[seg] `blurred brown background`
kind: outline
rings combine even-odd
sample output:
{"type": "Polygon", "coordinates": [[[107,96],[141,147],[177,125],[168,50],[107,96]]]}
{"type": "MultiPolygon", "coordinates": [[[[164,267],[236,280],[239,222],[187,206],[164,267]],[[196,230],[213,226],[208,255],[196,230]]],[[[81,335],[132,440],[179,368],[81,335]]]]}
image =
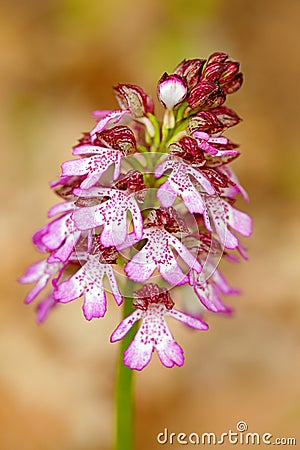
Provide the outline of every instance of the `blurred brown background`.
{"type": "Polygon", "coordinates": [[[155,436],[166,427],[175,432],[225,432],[241,420],[247,421],[250,431],[269,432],[278,437],[296,436],[300,447],[300,384],[299,223],[300,214],[299,151],[300,57],[299,48],[300,2],[296,0],[203,0],[89,1],[77,0],[1,1],[0,27],[1,47],[0,68],[1,90],[0,115],[1,157],[1,238],[0,411],[0,450],[108,450],[111,446],[113,423],[113,386],[117,348],[108,343],[109,334],[118,321],[118,311],[111,305],[105,320],[88,323],[83,319],[79,301],[57,309],[43,326],[39,327],[34,322],[34,306],[23,306],[22,300],[29,289],[14,282],[26,266],[39,258],[30,241],[31,234],[45,223],[47,209],[56,201],[47,184],[59,174],[59,165],[70,156],[72,147],[81,133],[92,128],[91,110],[116,108],[111,86],[119,82],[137,83],[155,97],[156,82],[164,71],[171,71],[182,58],[206,57],[216,50],[225,51],[241,62],[246,81],[241,91],[233,95],[228,103],[245,119],[230,136],[241,144],[242,157],[233,165],[249,192],[251,201],[249,205],[239,204],[254,217],[254,235],[247,243],[250,261],[241,265],[225,265],[224,270],[231,283],[242,288],[243,296],[227,300],[237,310],[233,318],[206,316],[211,331],[204,333],[193,333],[173,323],[172,330],[185,350],[186,362],[184,368],[168,370],[159,365],[156,356],[147,369],[136,375],[137,416],[136,449],[160,448],[155,436]]]}

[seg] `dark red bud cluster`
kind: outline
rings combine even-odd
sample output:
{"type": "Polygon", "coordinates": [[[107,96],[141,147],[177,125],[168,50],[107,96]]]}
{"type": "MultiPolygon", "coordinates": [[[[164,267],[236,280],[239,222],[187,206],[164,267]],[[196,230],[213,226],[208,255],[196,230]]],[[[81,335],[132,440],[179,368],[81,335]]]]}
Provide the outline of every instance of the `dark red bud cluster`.
{"type": "MultiPolygon", "coordinates": [[[[226,95],[234,92],[239,89],[243,81],[243,77],[239,70],[239,62],[228,61],[228,55],[224,53],[219,52],[213,54],[209,57],[205,66],[204,67],[197,83],[192,89],[188,98],[188,103],[191,109],[207,109],[216,108],[223,104],[226,99],[226,95]]],[[[203,65],[201,67],[202,70],[203,65]]]]}

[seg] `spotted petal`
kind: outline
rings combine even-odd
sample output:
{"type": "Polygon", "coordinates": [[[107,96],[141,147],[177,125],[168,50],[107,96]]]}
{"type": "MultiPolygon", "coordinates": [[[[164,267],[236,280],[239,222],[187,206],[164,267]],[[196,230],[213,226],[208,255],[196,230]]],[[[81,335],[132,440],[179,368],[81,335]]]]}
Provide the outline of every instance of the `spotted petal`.
{"type": "Polygon", "coordinates": [[[108,127],[111,123],[114,124],[118,123],[123,117],[130,114],[131,113],[127,110],[123,111],[124,110],[117,110],[110,112],[105,117],[101,117],[104,115],[102,114],[97,116],[101,118],[97,124],[90,133],[92,137],[92,139],[96,137],[96,133],[100,133],[101,132],[108,127]]]}
{"type": "Polygon", "coordinates": [[[102,176],[113,163],[115,167],[113,179],[116,180],[120,173],[120,167],[122,156],[122,152],[118,150],[108,149],[103,149],[98,147],[99,151],[97,155],[75,160],[68,161],[62,164],[62,176],[79,176],[86,175],[86,178],[82,182],[80,186],[83,189],[88,189],[97,183],[102,176]]]}
{"type": "Polygon", "coordinates": [[[46,260],[42,260],[31,265],[26,271],[24,275],[19,278],[19,282],[24,284],[31,283],[37,283],[34,287],[25,298],[25,303],[29,303],[33,301],[38,295],[46,286],[51,277],[61,268],[62,264],[58,263],[51,264],[46,260]]]}
{"type": "Polygon", "coordinates": [[[230,308],[224,305],[221,299],[215,286],[207,281],[199,282],[196,281],[194,284],[194,290],[199,299],[204,306],[209,310],[215,312],[230,312],[230,308]]]}
{"type": "Polygon", "coordinates": [[[233,169],[227,165],[220,166],[217,170],[223,174],[228,177],[228,179],[232,181],[234,184],[233,188],[235,188],[237,192],[237,193],[241,193],[245,201],[249,201],[249,199],[248,195],[246,191],[241,185],[233,169]]]}
{"type": "Polygon", "coordinates": [[[116,329],[115,329],[110,338],[110,342],[114,343],[115,342],[123,338],[129,331],[132,327],[134,323],[142,317],[142,313],[141,310],[135,310],[134,312],[122,320],[116,329]]]}
{"type": "Polygon", "coordinates": [[[228,225],[244,236],[250,236],[252,231],[252,223],[251,219],[247,214],[236,209],[223,199],[218,197],[212,196],[213,197],[206,196],[205,202],[208,213],[203,215],[205,224],[208,230],[212,231],[209,215],[210,215],[215,225],[216,231],[221,243],[227,248],[231,249],[239,247],[239,242],[235,235],[228,229],[228,225]]]}
{"type": "Polygon", "coordinates": [[[191,328],[193,328],[199,330],[206,330],[208,329],[208,325],[204,322],[198,318],[184,313],[175,309],[170,309],[172,310],[168,310],[164,315],[169,316],[183,323],[191,328]]]}
{"type": "Polygon", "coordinates": [[[163,206],[167,208],[173,205],[177,197],[176,191],[173,189],[168,179],[167,179],[159,189],[157,192],[157,197],[160,202],[163,206]]]}
{"type": "Polygon", "coordinates": [[[209,180],[198,170],[182,160],[176,159],[172,160],[169,160],[162,163],[155,169],[155,175],[158,179],[164,171],[171,169],[172,171],[167,180],[159,189],[157,194],[158,198],[164,207],[171,206],[175,200],[175,194],[181,196],[187,209],[192,213],[203,213],[205,206],[200,192],[196,188],[190,178],[190,176],[196,179],[205,192],[209,194],[214,194],[215,190],[209,180]]]}
{"type": "Polygon", "coordinates": [[[33,237],[33,241],[37,247],[43,251],[44,248],[53,252],[48,258],[48,262],[52,263],[57,261],[66,262],[70,256],[77,242],[82,234],[82,232],[76,228],[72,216],[73,211],[76,207],[72,201],[70,202],[61,203],[51,208],[48,214],[51,218],[55,214],[66,212],[62,215],[48,224],[36,233],[33,237]]]}
{"type": "Polygon", "coordinates": [[[162,364],[166,367],[170,368],[175,365],[182,366],[184,362],[183,350],[175,340],[166,323],[164,317],[166,315],[174,318],[196,329],[207,329],[207,325],[199,319],[187,315],[176,310],[168,310],[164,304],[159,303],[157,304],[150,304],[146,310],[136,310],[129,316],[122,321],[113,333],[111,337],[111,343],[123,338],[137,320],[142,319],[142,323],[132,342],[124,353],[124,364],[135,370],[142,370],[150,361],[155,348],[162,364]]]}
{"type": "Polygon", "coordinates": [[[97,255],[90,255],[85,265],[67,280],[58,285],[54,293],[55,300],[62,303],[66,303],[76,299],[82,295],[84,295],[83,313],[88,321],[95,317],[99,318],[104,316],[106,311],[106,296],[103,284],[103,279],[104,275],[108,276],[112,289],[112,293],[118,305],[122,302],[122,297],[119,291],[113,270],[111,264],[101,264],[99,260],[99,256],[97,255]]]}
{"type": "Polygon", "coordinates": [[[143,221],[141,213],[137,203],[135,199],[134,194],[128,195],[119,190],[107,188],[92,188],[88,190],[75,189],[75,194],[84,198],[104,196],[111,197],[105,202],[95,206],[84,207],[75,211],[73,216],[76,226],[81,230],[85,230],[95,228],[103,225],[103,229],[101,237],[101,243],[105,246],[109,246],[113,245],[118,248],[125,240],[128,234],[127,225],[127,212],[130,211],[132,218],[135,233],[138,239],[142,238],[143,230],[143,221]]]}
{"type": "Polygon", "coordinates": [[[157,227],[152,227],[144,230],[143,239],[148,239],[146,244],[127,264],[124,269],[127,275],[133,280],[139,282],[145,282],[150,278],[156,267],[163,278],[171,285],[180,285],[188,282],[188,277],[184,274],[176,261],[174,254],[170,249],[170,246],[174,247],[181,257],[190,268],[194,268],[199,273],[202,269],[201,265],[190,251],[184,247],[180,241],[165,230],[157,227]]]}

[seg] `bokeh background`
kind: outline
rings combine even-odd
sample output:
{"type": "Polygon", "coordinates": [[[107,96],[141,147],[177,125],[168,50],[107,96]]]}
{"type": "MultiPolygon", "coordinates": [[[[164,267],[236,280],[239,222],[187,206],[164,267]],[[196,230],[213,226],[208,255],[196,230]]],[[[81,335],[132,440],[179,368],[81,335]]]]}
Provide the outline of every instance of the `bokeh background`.
{"type": "Polygon", "coordinates": [[[80,134],[94,126],[90,114],[93,109],[114,109],[116,105],[111,87],[119,82],[137,83],[155,97],[157,81],[164,71],[171,71],[182,58],[205,57],[217,50],[228,52],[233,59],[239,60],[246,79],[243,88],[229,99],[229,104],[245,119],[230,136],[241,145],[242,156],[233,165],[250,194],[250,205],[239,205],[254,217],[254,235],[247,243],[250,260],[242,265],[224,265],[224,270],[230,282],[243,290],[242,297],[227,300],[236,310],[234,317],[206,316],[211,331],[204,333],[193,333],[174,323],[172,330],[185,350],[186,362],[185,367],[168,370],[160,366],[155,356],[149,367],[136,375],[136,449],[160,448],[155,436],[166,427],[171,431],[222,433],[234,428],[239,420],[247,421],[250,431],[269,432],[278,437],[296,436],[300,447],[300,381],[299,224],[300,212],[299,151],[300,57],[299,48],[300,2],[296,0],[146,0],[109,1],[89,0],[2,0],[0,18],[0,68],[1,204],[0,427],[0,450],[107,450],[111,448],[113,428],[113,384],[118,346],[108,344],[109,334],[118,321],[118,311],[111,304],[106,319],[87,323],[82,315],[79,301],[57,309],[43,326],[36,326],[34,319],[34,306],[24,306],[22,302],[28,288],[17,284],[15,280],[38,256],[30,241],[31,234],[45,223],[47,209],[56,201],[47,184],[59,175],[59,165],[70,156],[71,149],[80,134]]]}

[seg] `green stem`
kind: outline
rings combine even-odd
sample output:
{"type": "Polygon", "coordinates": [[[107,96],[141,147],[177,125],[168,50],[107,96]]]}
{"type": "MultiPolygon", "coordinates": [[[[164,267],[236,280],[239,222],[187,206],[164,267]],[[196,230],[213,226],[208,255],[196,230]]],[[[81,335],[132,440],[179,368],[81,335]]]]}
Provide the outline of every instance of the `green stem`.
{"type": "MultiPolygon", "coordinates": [[[[134,438],[134,401],[133,378],[134,372],[123,364],[123,358],[124,352],[132,340],[136,330],[137,324],[135,324],[123,339],[120,345],[120,349],[116,387],[116,424],[115,444],[114,449],[117,450],[133,450],[134,446],[133,442],[134,438]]],[[[123,308],[123,319],[133,312],[132,297],[124,297],[123,308]]]]}

